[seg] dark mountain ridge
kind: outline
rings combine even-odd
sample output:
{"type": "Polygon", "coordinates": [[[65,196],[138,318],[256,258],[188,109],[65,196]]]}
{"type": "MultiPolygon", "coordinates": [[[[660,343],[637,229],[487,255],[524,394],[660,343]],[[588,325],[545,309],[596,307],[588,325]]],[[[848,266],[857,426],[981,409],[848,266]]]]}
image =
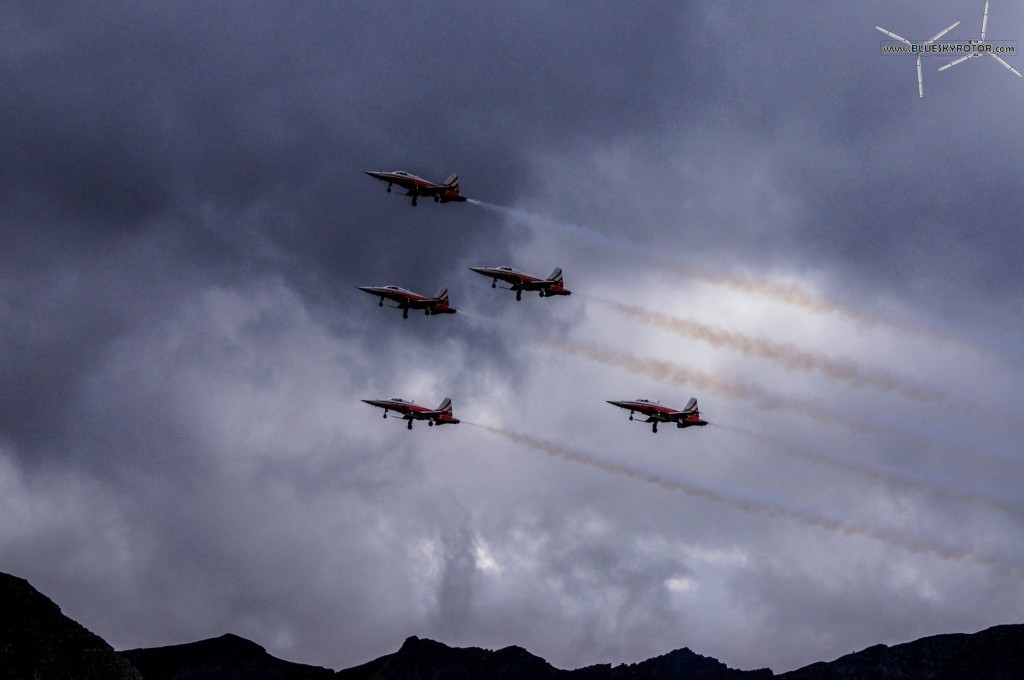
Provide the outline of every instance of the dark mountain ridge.
{"type": "Polygon", "coordinates": [[[63,614],[58,606],[23,579],[0,572],[0,678],[7,680],[67,679],[72,680],[142,680],[142,676],[104,640],[63,614]]]}
{"type": "Polygon", "coordinates": [[[829,662],[820,662],[777,676],[786,680],[835,680],[852,678],[954,680],[1024,679],[1024,624],[995,626],[973,634],[947,634],[932,636],[894,646],[876,645],[829,662]]]}
{"type": "Polygon", "coordinates": [[[126,650],[121,652],[140,672],[146,680],[198,680],[208,678],[256,678],[268,680],[324,680],[335,677],[334,670],[285,661],[272,656],[261,646],[244,638],[231,634],[226,634],[219,637],[190,643],[156,648],[126,650]]]}
{"type": "Polygon", "coordinates": [[[601,664],[573,670],[561,670],[520,647],[512,646],[493,651],[479,648],[455,648],[427,639],[409,637],[398,651],[341,672],[277,659],[257,644],[232,634],[181,645],[115,652],[107,643],[61,613],[59,607],[20,578],[0,573],[0,679],[166,680],[327,680],[572,680],[782,680],[848,680],[852,679],[907,680],[1024,680],[1024,624],[995,626],[977,633],[937,635],[894,646],[877,645],[829,662],[820,662],[778,676],[768,669],[747,671],[732,669],[715,659],[682,648],[635,664],[601,664]]]}

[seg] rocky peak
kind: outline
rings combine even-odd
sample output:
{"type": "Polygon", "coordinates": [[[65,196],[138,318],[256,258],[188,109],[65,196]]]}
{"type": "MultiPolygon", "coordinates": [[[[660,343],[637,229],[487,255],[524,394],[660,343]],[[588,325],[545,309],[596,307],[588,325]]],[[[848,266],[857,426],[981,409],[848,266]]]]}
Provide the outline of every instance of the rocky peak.
{"type": "Polygon", "coordinates": [[[135,668],[102,639],[63,614],[58,606],[23,579],[0,572],[0,677],[11,680],[46,678],[85,680],[143,680],[135,668]]]}

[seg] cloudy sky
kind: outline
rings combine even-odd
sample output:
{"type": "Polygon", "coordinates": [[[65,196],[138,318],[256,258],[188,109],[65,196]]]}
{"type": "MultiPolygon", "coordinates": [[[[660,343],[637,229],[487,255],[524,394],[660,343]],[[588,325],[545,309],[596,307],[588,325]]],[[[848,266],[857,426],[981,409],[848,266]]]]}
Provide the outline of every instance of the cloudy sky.
{"type": "MultiPolygon", "coordinates": [[[[937,73],[938,58],[924,60],[925,99],[917,98],[914,57],[882,56],[877,26],[920,40],[961,19],[950,38],[978,37],[982,0],[932,2],[198,3],[4,3],[0,25],[0,569],[25,578],[118,649],[182,643],[234,631],[289,659],[341,669],[393,651],[411,634],[462,646],[522,646],[562,667],[640,660],[685,646],[739,668],[784,671],[868,646],[1024,620],[1024,536],[1022,198],[1024,83],[988,58],[937,73]],[[397,169],[439,180],[455,171],[474,203],[413,206],[360,171],[397,169]],[[604,401],[640,397],[678,406],[695,395],[711,427],[653,433],[604,401]],[[572,297],[516,299],[466,268],[506,264],[541,275],[561,265],[572,297]],[[354,287],[391,283],[428,293],[447,285],[457,316],[403,318],[354,287]],[[450,395],[463,425],[411,430],[358,400],[398,395],[431,406],[450,395]]],[[[993,0],[988,38],[1024,39],[1024,6],[993,0]]]]}

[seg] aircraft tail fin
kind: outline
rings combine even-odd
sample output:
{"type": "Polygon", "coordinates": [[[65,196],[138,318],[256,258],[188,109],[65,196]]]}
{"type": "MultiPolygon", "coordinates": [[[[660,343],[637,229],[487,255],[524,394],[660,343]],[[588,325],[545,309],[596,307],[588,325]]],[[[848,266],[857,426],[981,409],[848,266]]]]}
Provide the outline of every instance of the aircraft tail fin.
{"type": "Polygon", "coordinates": [[[552,272],[548,278],[548,280],[559,284],[563,284],[563,279],[562,270],[560,267],[556,267],[552,272]]]}
{"type": "Polygon", "coordinates": [[[448,304],[449,300],[448,290],[447,287],[441,287],[437,292],[434,297],[435,300],[448,304]]]}
{"type": "Polygon", "coordinates": [[[453,173],[445,180],[444,184],[457,190],[458,188],[458,174],[453,173]]]}
{"type": "Polygon", "coordinates": [[[690,411],[697,412],[697,398],[691,398],[684,407],[683,411],[690,412],[690,411]]]}
{"type": "Polygon", "coordinates": [[[451,414],[453,409],[452,408],[452,401],[450,397],[446,397],[437,408],[436,411],[443,413],[451,414]]]}

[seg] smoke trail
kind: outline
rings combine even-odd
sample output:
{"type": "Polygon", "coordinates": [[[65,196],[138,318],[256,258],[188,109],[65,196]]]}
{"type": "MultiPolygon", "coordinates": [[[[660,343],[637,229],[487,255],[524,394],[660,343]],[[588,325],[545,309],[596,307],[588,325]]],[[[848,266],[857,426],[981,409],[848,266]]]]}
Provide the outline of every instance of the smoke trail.
{"type": "Polygon", "coordinates": [[[982,457],[1004,465],[1019,466],[1022,462],[1019,458],[990,452],[957,450],[913,437],[893,429],[878,421],[848,417],[802,400],[771,394],[756,384],[732,383],[703,372],[692,370],[674,362],[640,357],[593,343],[578,341],[557,342],[545,339],[535,339],[536,342],[552,349],[665,382],[680,385],[691,385],[728,398],[748,401],[761,411],[782,410],[802,414],[820,423],[840,425],[854,432],[869,434],[882,431],[906,441],[913,441],[934,451],[942,450],[952,457],[976,459],[982,457]]]}
{"type": "Polygon", "coordinates": [[[580,341],[555,342],[546,340],[537,340],[552,349],[653,378],[657,380],[680,385],[690,385],[728,398],[750,401],[757,409],[766,411],[786,410],[800,413],[820,422],[841,424],[852,430],[865,432],[872,431],[864,422],[847,418],[840,414],[828,411],[808,402],[771,394],[755,384],[731,383],[709,374],[693,370],[669,361],[645,358],[592,343],[580,341]]]}
{"type": "Polygon", "coordinates": [[[468,202],[486,209],[501,213],[521,222],[558,230],[619,252],[627,252],[642,258],[652,265],[677,275],[744,292],[759,294],[820,315],[835,314],[867,328],[886,326],[911,337],[922,338],[943,346],[958,346],[990,359],[1003,360],[990,350],[959,339],[898,320],[864,313],[823,298],[797,286],[767,279],[710,272],[661,258],[648,247],[621,237],[606,234],[592,228],[567,222],[521,209],[499,205],[468,198],[468,202]]]}
{"type": "Polygon", "coordinates": [[[1024,425],[1020,418],[969,402],[962,396],[939,390],[911,384],[897,376],[869,370],[850,359],[836,359],[818,352],[801,349],[790,343],[779,343],[763,338],[712,327],[690,319],[685,319],[579,292],[583,296],[648,325],[661,328],[682,336],[704,341],[716,347],[726,347],[750,356],[760,357],[789,369],[819,372],[832,380],[841,380],[860,387],[871,387],[884,391],[897,393],[910,400],[938,405],[960,415],[979,415],[1018,432],[1024,432],[1024,425]]]}
{"type": "Polygon", "coordinates": [[[777,438],[738,427],[715,423],[717,428],[739,434],[759,443],[764,444],[792,457],[828,465],[845,471],[852,472],[885,483],[899,484],[918,492],[946,499],[986,505],[994,509],[1024,518],[1024,508],[981,492],[957,489],[938,480],[930,480],[907,472],[852,459],[837,454],[813,451],[792,446],[777,438]]]}
{"type": "Polygon", "coordinates": [[[929,554],[945,560],[968,560],[997,569],[1024,573],[1024,566],[987,556],[976,554],[967,549],[936,545],[909,538],[887,529],[830,518],[812,510],[783,504],[765,499],[748,498],[737,493],[718,490],[613,462],[576,450],[567,448],[535,437],[514,432],[498,427],[462,421],[467,424],[553,457],[581,464],[613,474],[624,476],[658,486],[668,491],[679,492],[731,506],[746,512],[790,519],[805,525],[843,534],[866,537],[919,554],[929,554]]]}
{"type": "Polygon", "coordinates": [[[909,399],[940,404],[952,408],[964,409],[963,399],[954,400],[946,392],[907,384],[897,377],[880,373],[870,373],[851,359],[835,359],[821,353],[802,349],[790,343],[780,343],[734,331],[715,328],[691,319],[685,319],[590,295],[582,294],[586,298],[593,300],[619,313],[649,325],[673,332],[681,336],[699,340],[720,348],[724,347],[748,355],[765,359],[788,369],[819,372],[831,379],[845,381],[857,386],[868,386],[889,392],[895,392],[909,399]]]}
{"type": "Polygon", "coordinates": [[[626,250],[641,258],[652,259],[650,250],[628,239],[622,237],[606,234],[591,228],[567,222],[521,209],[493,204],[469,198],[469,202],[484,208],[507,215],[521,222],[532,224],[559,230],[564,233],[582,238],[593,243],[618,250],[626,250]]]}

